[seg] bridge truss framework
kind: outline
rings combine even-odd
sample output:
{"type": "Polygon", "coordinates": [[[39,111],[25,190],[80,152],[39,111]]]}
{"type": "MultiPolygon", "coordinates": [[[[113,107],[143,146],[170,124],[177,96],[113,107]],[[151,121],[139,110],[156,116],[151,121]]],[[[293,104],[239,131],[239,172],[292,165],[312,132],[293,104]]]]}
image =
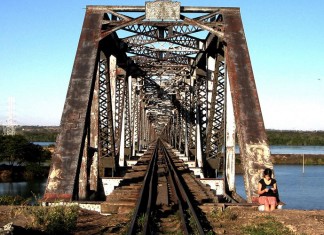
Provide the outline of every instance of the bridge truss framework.
{"type": "Polygon", "coordinates": [[[235,136],[239,145],[244,177],[247,199],[250,203],[257,190],[257,184],[265,167],[272,167],[267,139],[239,8],[205,7],[192,7],[180,6],[180,2],[164,1],[147,2],[145,6],[87,6],[83,25],[61,121],[61,131],[58,137],[44,198],[48,200],[88,200],[95,195],[102,193],[102,178],[119,176],[128,159],[132,159],[140,152],[146,149],[150,142],[159,137],[167,141],[201,169],[204,177],[217,177],[217,173],[222,167],[227,193],[235,192],[235,136]]]}

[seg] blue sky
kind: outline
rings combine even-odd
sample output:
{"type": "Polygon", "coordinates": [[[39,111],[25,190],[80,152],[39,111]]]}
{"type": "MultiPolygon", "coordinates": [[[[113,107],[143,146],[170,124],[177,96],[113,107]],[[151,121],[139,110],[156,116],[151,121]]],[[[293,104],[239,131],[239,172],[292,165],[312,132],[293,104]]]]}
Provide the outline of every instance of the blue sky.
{"type": "MultiPolygon", "coordinates": [[[[324,130],[324,33],[323,0],[277,0],[267,1],[245,0],[200,1],[192,0],[183,0],[180,5],[187,6],[223,6],[240,7],[251,59],[266,129],[307,130],[324,130]]],[[[14,111],[15,120],[18,125],[59,125],[83,20],[86,5],[144,5],[146,1],[86,0],[1,0],[0,19],[0,124],[4,124],[8,115],[8,98],[13,96],[15,100],[14,111]]]]}

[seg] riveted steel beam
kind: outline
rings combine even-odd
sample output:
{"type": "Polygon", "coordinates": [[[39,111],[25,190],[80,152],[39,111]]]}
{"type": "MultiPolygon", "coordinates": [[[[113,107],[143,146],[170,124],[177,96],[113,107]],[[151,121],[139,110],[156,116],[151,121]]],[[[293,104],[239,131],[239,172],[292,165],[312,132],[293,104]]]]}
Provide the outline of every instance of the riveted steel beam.
{"type": "Polygon", "coordinates": [[[226,43],[225,51],[231,92],[233,101],[235,119],[238,135],[238,139],[244,172],[244,179],[247,198],[251,203],[253,197],[256,196],[258,181],[262,176],[263,170],[267,167],[273,168],[270,158],[270,153],[266,134],[260,105],[250,59],[246,40],[239,10],[222,10],[224,18],[224,29],[226,34],[224,39],[226,43]]]}
{"type": "Polygon", "coordinates": [[[80,159],[84,152],[86,132],[86,121],[89,117],[88,106],[89,108],[93,95],[93,88],[96,76],[98,56],[98,45],[100,34],[100,25],[102,17],[101,13],[92,13],[87,9],[85,16],[79,43],[71,77],[61,121],[60,133],[57,139],[56,150],[53,157],[45,193],[44,200],[57,200],[70,201],[77,198],[78,190],[78,179],[80,159]]]}
{"type": "MultiPolygon", "coordinates": [[[[145,12],[145,6],[98,6],[91,5],[87,6],[88,11],[97,12],[104,12],[108,10],[111,10],[119,12],[145,12]]],[[[180,12],[187,13],[208,13],[215,12],[221,10],[237,10],[240,8],[234,7],[201,7],[185,6],[181,6],[180,8],[180,12]]]]}

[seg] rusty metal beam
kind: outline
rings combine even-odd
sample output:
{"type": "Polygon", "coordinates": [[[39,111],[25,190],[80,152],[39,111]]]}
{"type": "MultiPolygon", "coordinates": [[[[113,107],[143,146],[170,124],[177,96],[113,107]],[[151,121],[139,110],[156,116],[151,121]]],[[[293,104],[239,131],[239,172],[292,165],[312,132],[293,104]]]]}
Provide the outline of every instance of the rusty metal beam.
{"type": "Polygon", "coordinates": [[[100,26],[102,17],[102,13],[91,13],[88,9],[86,12],[73,69],[61,121],[61,130],[57,140],[56,149],[52,162],[44,197],[45,200],[60,200],[69,201],[76,199],[78,191],[78,176],[80,164],[80,160],[85,145],[86,127],[86,123],[89,113],[89,108],[92,98],[92,89],[96,77],[98,54],[97,55],[100,32],[100,26]]]}
{"type": "MultiPolygon", "coordinates": [[[[208,25],[202,22],[197,20],[191,19],[183,15],[181,15],[181,18],[184,22],[185,23],[189,25],[194,25],[199,27],[212,33],[218,37],[220,39],[222,39],[224,37],[224,33],[219,30],[220,29],[215,29],[210,25],[208,25]]],[[[215,25],[215,23],[212,24],[215,25]]]]}
{"type": "MultiPolygon", "coordinates": [[[[145,6],[101,6],[87,5],[87,10],[94,12],[104,12],[108,10],[111,10],[119,12],[145,12],[145,6]]],[[[185,6],[181,6],[180,8],[180,12],[187,13],[209,13],[221,10],[236,10],[240,8],[235,7],[201,7],[185,6]]]]}
{"type": "Polygon", "coordinates": [[[122,22],[122,23],[115,27],[106,31],[102,32],[101,37],[101,39],[103,39],[112,33],[127,26],[139,23],[141,21],[144,19],[145,19],[145,15],[144,15],[137,17],[137,18],[125,21],[122,22]]]}
{"type": "Polygon", "coordinates": [[[234,110],[241,156],[244,170],[244,177],[247,199],[250,203],[255,195],[256,196],[258,181],[262,176],[263,169],[266,167],[273,167],[270,158],[270,153],[258,96],[250,59],[246,40],[239,10],[223,10],[225,37],[226,46],[225,51],[231,92],[233,100],[234,110]]]}

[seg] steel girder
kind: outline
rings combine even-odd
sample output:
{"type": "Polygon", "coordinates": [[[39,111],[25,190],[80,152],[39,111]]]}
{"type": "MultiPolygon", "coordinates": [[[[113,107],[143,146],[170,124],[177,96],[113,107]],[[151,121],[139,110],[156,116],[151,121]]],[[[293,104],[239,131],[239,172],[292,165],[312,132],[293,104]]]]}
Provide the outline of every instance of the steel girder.
{"type": "Polygon", "coordinates": [[[116,167],[117,158],[115,160],[116,153],[115,134],[113,122],[113,104],[111,98],[111,90],[112,85],[110,79],[110,70],[108,66],[109,61],[105,55],[102,52],[100,56],[99,69],[99,114],[98,112],[99,120],[99,146],[98,151],[100,160],[105,162],[104,164],[100,164],[100,176],[104,176],[105,172],[104,165],[110,165],[112,170],[111,175],[116,167]]]}
{"type": "Polygon", "coordinates": [[[125,93],[125,77],[123,76],[121,77],[116,79],[116,92],[115,111],[115,127],[116,145],[116,149],[117,155],[119,152],[119,148],[121,144],[121,139],[122,125],[124,114],[125,93]]]}
{"type": "Polygon", "coordinates": [[[222,55],[222,48],[218,48],[218,50],[216,53],[214,62],[211,66],[215,68],[210,68],[209,73],[210,79],[210,84],[207,85],[211,91],[210,97],[208,100],[208,121],[206,129],[206,139],[209,141],[206,141],[206,161],[211,165],[213,169],[220,169],[221,160],[222,156],[222,150],[224,143],[224,131],[225,124],[224,120],[225,116],[225,79],[225,75],[226,71],[224,59],[222,55]]]}
{"type": "Polygon", "coordinates": [[[246,193],[248,201],[252,201],[253,197],[257,195],[257,189],[258,181],[262,176],[263,169],[267,167],[273,168],[273,164],[270,160],[270,152],[266,134],[260,105],[250,59],[246,39],[244,34],[240,11],[223,10],[224,24],[224,29],[226,33],[224,40],[226,41],[225,53],[231,92],[233,101],[235,119],[237,130],[237,134],[244,173],[244,178],[246,193]]]}
{"type": "Polygon", "coordinates": [[[204,168],[205,176],[212,176],[213,171],[220,168],[224,138],[226,113],[226,75],[228,74],[240,149],[243,165],[246,190],[248,201],[252,200],[262,168],[272,166],[259,103],[239,10],[238,8],[192,7],[181,7],[179,16],[176,21],[154,20],[146,20],[145,7],[117,6],[88,6],[84,21],[61,122],[61,132],[58,139],[44,198],[48,200],[63,199],[61,200],[88,199],[92,193],[100,194],[100,177],[113,176],[119,173],[118,167],[123,166],[124,155],[135,156],[136,152],[141,151],[157,136],[161,136],[204,168]],[[187,13],[202,14],[195,18],[188,18],[187,13]],[[137,13],[131,16],[127,12],[137,13]]]}
{"type": "Polygon", "coordinates": [[[192,157],[190,154],[190,150],[189,152],[191,140],[190,138],[191,122],[191,97],[190,86],[187,82],[185,78],[183,84],[184,88],[184,95],[183,108],[184,124],[184,139],[185,137],[184,144],[184,148],[185,156],[187,156],[190,161],[192,157]]]}
{"type": "MultiPolygon", "coordinates": [[[[87,156],[88,148],[96,148],[97,143],[92,143],[93,145],[89,146],[90,141],[86,141],[89,134],[96,135],[92,129],[98,129],[98,126],[89,126],[90,113],[88,108],[94,98],[94,93],[93,89],[95,82],[97,73],[98,53],[98,46],[99,40],[94,40],[100,38],[100,28],[97,26],[101,24],[102,14],[98,13],[91,13],[87,11],[85,17],[81,34],[82,39],[79,43],[76,57],[74,62],[74,66],[65,103],[60,126],[61,131],[57,139],[55,153],[52,159],[51,167],[44,197],[45,200],[64,200],[68,201],[79,198],[79,183],[80,163],[83,155],[87,158],[92,156],[87,156]],[[82,42],[87,41],[87,43],[82,42]]],[[[87,181],[87,177],[82,179],[87,181]]]]}
{"type": "Polygon", "coordinates": [[[129,151],[128,155],[130,155],[132,151],[132,122],[131,113],[132,95],[132,78],[131,76],[127,79],[126,84],[127,89],[125,91],[125,149],[126,147],[129,151]]]}
{"type": "Polygon", "coordinates": [[[197,101],[196,88],[194,83],[194,79],[196,75],[196,70],[194,70],[194,72],[192,76],[190,78],[190,94],[187,94],[187,97],[190,97],[190,101],[191,103],[190,107],[189,120],[190,120],[189,125],[189,136],[188,145],[190,153],[195,159],[196,153],[196,119],[195,121],[196,111],[197,101]]]}
{"type": "Polygon", "coordinates": [[[141,97],[141,89],[139,88],[141,85],[142,78],[138,78],[138,79],[133,78],[132,89],[132,107],[131,111],[132,115],[131,114],[132,122],[132,126],[131,128],[133,136],[132,141],[133,146],[132,155],[135,156],[135,150],[138,151],[139,149],[139,113],[141,100],[140,95],[141,97]]]}

